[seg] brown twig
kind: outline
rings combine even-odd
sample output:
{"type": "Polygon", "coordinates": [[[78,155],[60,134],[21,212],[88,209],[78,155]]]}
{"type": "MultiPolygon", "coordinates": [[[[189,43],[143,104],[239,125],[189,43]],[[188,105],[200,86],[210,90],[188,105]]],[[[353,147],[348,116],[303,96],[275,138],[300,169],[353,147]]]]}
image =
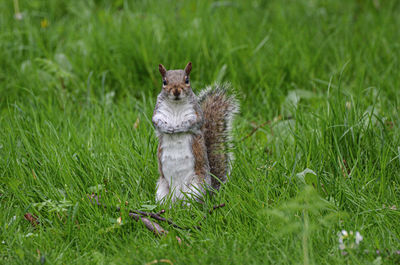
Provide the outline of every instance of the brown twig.
{"type": "Polygon", "coordinates": [[[169,232],[166,230],[156,222],[153,222],[149,219],[138,214],[131,212],[129,214],[130,217],[137,221],[141,220],[148,230],[152,231],[155,235],[161,235],[159,236],[165,235],[169,232]]]}
{"type": "MultiPolygon", "coordinates": [[[[214,207],[207,212],[211,215],[212,214],[214,210],[221,208],[225,206],[225,203],[223,203],[221,204],[212,206],[214,207]]],[[[205,215],[204,214],[203,219],[205,219],[208,217],[205,215]]],[[[201,226],[201,223],[200,224],[201,226]]]]}
{"type": "MultiPolygon", "coordinates": [[[[166,222],[176,228],[183,230],[187,229],[188,228],[183,228],[174,223],[172,220],[162,217],[158,214],[156,213],[146,212],[138,210],[130,210],[129,213],[130,216],[134,216],[137,215],[143,217],[150,217],[156,220],[166,222]]],[[[93,203],[93,198],[95,201],[96,205],[100,206],[104,208],[110,208],[105,205],[99,202],[99,196],[98,196],[94,194],[88,196],[90,201],[93,203]]],[[[120,211],[121,211],[120,207],[115,207],[115,210],[119,212],[120,211]]],[[[164,213],[165,211],[166,210],[162,210],[161,213],[164,213]]],[[[145,218],[145,219],[149,220],[146,218],[145,218]]]]}
{"type": "Polygon", "coordinates": [[[225,203],[221,203],[223,204],[215,205],[212,207],[214,208],[209,210],[209,214],[212,214],[213,211],[217,209],[221,208],[225,206],[225,203]]]}
{"type": "Polygon", "coordinates": [[[244,141],[246,139],[250,137],[259,129],[270,123],[271,123],[271,121],[267,121],[263,123],[253,128],[253,129],[249,134],[245,136],[241,139],[240,140],[240,141],[244,141]]]}
{"type": "Polygon", "coordinates": [[[143,216],[150,217],[156,220],[166,222],[170,225],[171,225],[176,228],[183,230],[185,230],[185,228],[183,228],[174,223],[172,220],[168,219],[165,218],[160,216],[156,213],[140,211],[141,210],[133,210],[129,212],[137,213],[143,216]]]}
{"type": "MultiPolygon", "coordinates": [[[[140,221],[139,220],[144,224],[147,229],[151,231],[156,235],[165,235],[169,232],[166,230],[156,222],[153,222],[139,213],[135,213],[134,211],[130,211],[128,215],[136,221],[140,221]]],[[[106,209],[110,208],[105,205],[99,202],[99,196],[94,194],[88,195],[89,199],[93,204],[95,200],[96,205],[100,206],[106,209]]],[[[116,211],[121,211],[120,207],[115,207],[116,211]]]]}
{"type": "MultiPolygon", "coordinates": [[[[201,230],[201,226],[196,226],[192,228],[185,228],[181,227],[176,224],[171,220],[160,216],[160,214],[166,213],[164,209],[157,213],[148,212],[137,210],[130,210],[128,215],[134,219],[134,220],[139,221],[139,219],[144,223],[147,229],[158,235],[164,235],[169,232],[166,230],[157,223],[150,220],[148,217],[152,218],[158,221],[166,222],[170,225],[176,228],[183,230],[190,230],[194,229],[201,230]]],[[[88,195],[89,200],[93,203],[106,209],[111,208],[99,202],[99,196],[95,194],[90,194],[92,195],[88,195]]],[[[224,207],[226,203],[223,203],[218,205],[214,205],[213,208],[209,210],[209,214],[210,214],[217,209],[224,207]]],[[[119,212],[121,211],[121,207],[115,207],[115,210],[119,212]]],[[[204,215],[204,220],[206,217],[204,215]]]]}
{"type": "MultiPolygon", "coordinates": [[[[242,141],[248,138],[254,134],[257,130],[263,127],[268,124],[272,124],[270,123],[273,121],[269,120],[253,128],[251,132],[247,135],[240,139],[239,141],[242,141]]],[[[291,120],[294,118],[291,116],[283,117],[280,115],[274,119],[273,122],[282,121],[291,120]]],[[[272,126],[271,128],[271,132],[273,135],[272,126]]]]}

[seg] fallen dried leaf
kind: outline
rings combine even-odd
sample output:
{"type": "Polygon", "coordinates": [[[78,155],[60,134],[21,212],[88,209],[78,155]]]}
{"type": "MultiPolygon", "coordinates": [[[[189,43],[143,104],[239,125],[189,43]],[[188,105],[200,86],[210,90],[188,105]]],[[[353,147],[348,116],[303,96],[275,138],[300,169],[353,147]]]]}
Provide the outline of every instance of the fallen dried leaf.
{"type": "Polygon", "coordinates": [[[37,176],[33,169],[31,169],[33,177],[36,181],[37,177],[37,176]]]}
{"type": "Polygon", "coordinates": [[[34,216],[30,213],[26,213],[24,216],[25,219],[29,221],[32,225],[32,226],[37,227],[35,226],[39,225],[39,223],[37,219],[37,216],[34,216]]]}
{"type": "Polygon", "coordinates": [[[171,261],[167,259],[162,259],[158,260],[154,260],[148,263],[145,264],[148,265],[159,263],[167,263],[173,265],[172,261],[171,261]]]}
{"type": "Polygon", "coordinates": [[[134,125],[134,129],[137,129],[139,125],[140,121],[139,117],[138,117],[135,122],[134,125]]]}

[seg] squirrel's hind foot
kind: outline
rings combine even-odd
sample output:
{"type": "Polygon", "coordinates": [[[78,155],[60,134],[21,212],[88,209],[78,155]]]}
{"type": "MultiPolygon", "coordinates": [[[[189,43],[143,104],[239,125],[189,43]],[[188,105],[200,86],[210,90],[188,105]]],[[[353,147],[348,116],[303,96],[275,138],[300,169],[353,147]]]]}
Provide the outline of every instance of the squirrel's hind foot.
{"type": "Polygon", "coordinates": [[[165,178],[161,176],[160,175],[159,181],[158,179],[156,190],[157,188],[156,195],[156,201],[160,203],[162,203],[167,197],[169,193],[170,189],[169,190],[169,185],[165,178]]]}

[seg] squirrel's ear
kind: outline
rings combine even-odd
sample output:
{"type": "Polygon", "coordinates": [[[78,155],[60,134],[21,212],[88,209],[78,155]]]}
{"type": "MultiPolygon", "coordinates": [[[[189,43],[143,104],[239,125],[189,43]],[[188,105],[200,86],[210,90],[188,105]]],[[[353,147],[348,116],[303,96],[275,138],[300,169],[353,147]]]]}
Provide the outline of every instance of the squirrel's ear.
{"type": "Polygon", "coordinates": [[[159,71],[162,77],[165,77],[166,75],[167,70],[166,69],[162,64],[159,64],[159,71]]]}
{"type": "Polygon", "coordinates": [[[186,66],[184,70],[187,76],[188,75],[189,75],[191,71],[192,67],[192,63],[190,61],[186,66]]]}

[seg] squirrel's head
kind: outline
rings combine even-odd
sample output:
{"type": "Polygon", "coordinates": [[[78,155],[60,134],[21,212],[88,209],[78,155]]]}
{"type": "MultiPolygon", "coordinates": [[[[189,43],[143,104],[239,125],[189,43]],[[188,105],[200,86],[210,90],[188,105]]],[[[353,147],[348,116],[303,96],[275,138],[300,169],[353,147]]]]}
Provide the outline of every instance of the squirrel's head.
{"type": "Polygon", "coordinates": [[[185,98],[192,92],[189,77],[192,67],[191,61],[186,66],[184,70],[169,70],[167,71],[165,67],[161,64],[159,64],[159,70],[162,77],[162,86],[163,92],[167,95],[169,99],[178,101],[185,98]]]}

